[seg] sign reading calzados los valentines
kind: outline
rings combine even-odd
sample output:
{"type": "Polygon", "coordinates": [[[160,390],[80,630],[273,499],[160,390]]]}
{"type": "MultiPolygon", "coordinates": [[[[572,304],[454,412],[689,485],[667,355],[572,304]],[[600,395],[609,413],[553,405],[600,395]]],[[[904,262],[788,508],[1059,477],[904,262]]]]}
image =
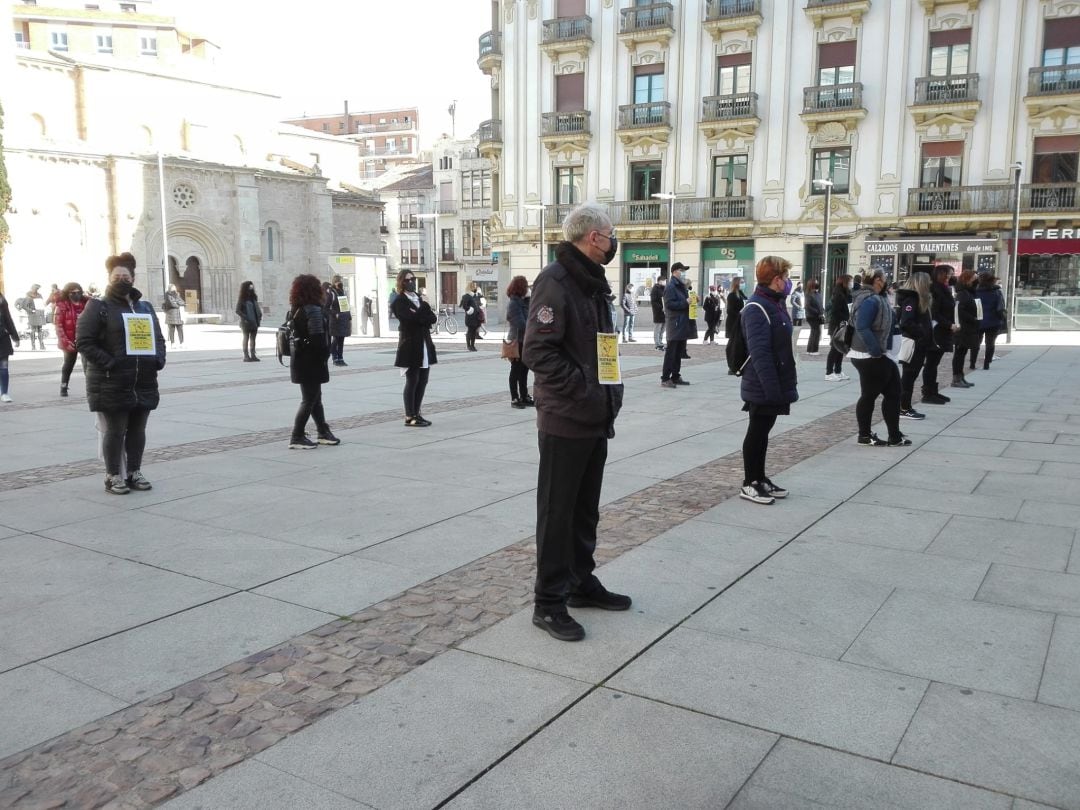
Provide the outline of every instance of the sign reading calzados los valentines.
{"type": "Polygon", "coordinates": [[[914,254],[944,253],[955,254],[986,254],[998,252],[996,239],[967,239],[963,238],[953,239],[945,238],[943,239],[882,240],[868,240],[865,244],[865,251],[871,255],[914,254]]]}

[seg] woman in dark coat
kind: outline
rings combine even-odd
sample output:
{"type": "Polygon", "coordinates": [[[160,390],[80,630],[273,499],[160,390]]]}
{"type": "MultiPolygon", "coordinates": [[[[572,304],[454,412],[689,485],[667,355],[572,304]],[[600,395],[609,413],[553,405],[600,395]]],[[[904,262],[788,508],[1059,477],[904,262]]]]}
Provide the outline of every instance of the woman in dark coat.
{"type": "Polygon", "coordinates": [[[331,354],[335,366],[348,366],[343,357],[344,340],[351,335],[351,320],[352,316],[341,275],[334,275],[327,293],[326,304],[326,309],[329,314],[329,331],[331,346],[331,354]]]}
{"type": "Polygon", "coordinates": [[[654,342],[656,350],[663,350],[665,346],[665,317],[663,299],[666,283],[666,276],[661,276],[655,280],[650,290],[650,304],[654,326],[654,342]]]}
{"type": "Polygon", "coordinates": [[[106,467],[105,490],[111,494],[124,495],[132,489],[143,491],[153,488],[140,470],[146,440],[145,429],[150,414],[159,404],[157,374],[166,364],[166,346],[154,308],[133,285],[137,260],[129,252],[107,258],[108,285],[101,299],[90,301],[78,319],[76,330],[76,345],[85,362],[86,386],[89,409],[100,414],[99,423],[102,427],[102,450],[106,467]],[[140,335],[137,327],[145,324],[149,315],[149,334],[140,335]],[[126,477],[121,474],[121,465],[126,459],[126,477]],[[124,316],[144,316],[130,321],[124,316]]]}
{"type": "MultiPolygon", "coordinates": [[[[405,385],[403,396],[405,415],[405,425],[411,427],[426,427],[433,424],[422,416],[421,409],[431,366],[437,363],[436,350],[431,337],[430,328],[437,318],[427,302],[416,294],[416,281],[412,271],[404,269],[398,273],[396,285],[397,294],[390,307],[399,324],[399,342],[394,366],[405,369],[405,385]]],[[[478,303],[473,306],[478,309],[478,303]]]]}
{"type": "Polygon", "coordinates": [[[60,397],[67,397],[70,377],[77,357],[76,340],[77,322],[87,304],[80,284],[73,282],[66,285],[58,295],[54,312],[54,323],[58,344],[64,356],[61,373],[60,397]]]}
{"type": "Polygon", "coordinates": [[[524,276],[514,276],[507,289],[508,302],[506,316],[508,327],[505,342],[517,344],[518,358],[510,361],[509,383],[512,407],[523,409],[530,406],[534,406],[535,402],[528,392],[528,369],[521,357],[529,308],[528,283],[524,276]]]}
{"type": "MultiPolygon", "coordinates": [[[[828,330],[830,335],[835,333],[840,324],[849,320],[850,314],[852,276],[845,274],[836,279],[830,305],[830,309],[828,317],[828,330]]],[[[849,380],[851,378],[842,372],[842,364],[844,355],[830,346],[830,350],[827,356],[825,380],[836,382],[849,380]]]]}
{"type": "Polygon", "coordinates": [[[806,283],[805,304],[805,316],[810,329],[806,351],[808,355],[818,355],[821,331],[824,321],[824,310],[817,279],[811,279],[806,283]]]}
{"type": "Polygon", "coordinates": [[[976,350],[981,342],[981,334],[975,295],[975,271],[969,269],[962,272],[956,284],[956,311],[958,318],[957,328],[954,338],[953,375],[952,386],[962,388],[973,387],[973,383],[966,381],[964,374],[964,363],[967,352],[976,350]]]}
{"type": "Polygon", "coordinates": [[[20,344],[17,328],[10,313],[10,309],[7,299],[0,292],[0,402],[7,403],[13,401],[8,393],[9,385],[9,358],[14,352],[14,348],[20,344]]]}
{"type": "Polygon", "coordinates": [[[755,271],[757,286],[752,296],[748,299],[740,325],[743,330],[750,359],[745,366],[741,379],[741,397],[749,417],[743,445],[744,480],[739,497],[761,504],[772,504],[775,499],[787,497],[787,491],[770,480],[765,473],[765,466],[769,435],[779,415],[789,415],[791,403],[798,401],[797,380],[792,340],[794,328],[785,301],[785,289],[791,265],[786,259],[768,255],[758,262],[755,271]]]}
{"type": "MultiPolygon", "coordinates": [[[[997,278],[990,273],[984,272],[979,275],[975,294],[982,305],[982,317],[980,321],[980,331],[986,347],[983,369],[988,370],[993,359],[995,348],[996,338],[1005,325],[1005,303],[997,278]]],[[[975,370],[979,349],[977,345],[972,351],[969,368],[975,370]]]]}
{"type": "Polygon", "coordinates": [[[736,374],[731,368],[731,354],[732,340],[740,323],[740,313],[747,299],[745,294],[742,290],[742,277],[734,277],[731,282],[731,289],[726,300],[725,336],[727,343],[725,350],[729,366],[728,375],[736,374]]]}
{"type": "Polygon", "coordinates": [[[465,314],[466,336],[466,346],[468,351],[477,351],[475,344],[481,322],[480,296],[476,282],[472,282],[469,286],[469,291],[461,298],[460,305],[465,314]]]}
{"type": "Polygon", "coordinates": [[[239,319],[242,335],[242,346],[244,354],[244,362],[256,362],[260,360],[255,353],[255,344],[258,329],[261,323],[262,313],[254,286],[253,281],[244,281],[241,286],[235,311],[239,319]]]}
{"type": "Polygon", "coordinates": [[[909,360],[899,362],[902,369],[901,380],[900,418],[922,420],[925,416],[913,408],[912,401],[914,384],[922,369],[928,352],[934,348],[932,332],[930,281],[928,274],[914,271],[896,292],[896,305],[899,316],[899,329],[901,336],[913,342],[913,349],[909,360]]]}
{"type": "Polygon", "coordinates": [[[300,386],[302,399],[295,418],[289,449],[313,449],[320,445],[337,445],[341,442],[332,433],[324,415],[321,386],[329,381],[327,328],[323,306],[323,293],[319,280],[311,274],[302,274],[294,278],[290,290],[289,301],[293,330],[290,376],[292,382],[300,386]],[[310,439],[304,432],[309,418],[313,419],[317,430],[317,442],[310,439]]]}

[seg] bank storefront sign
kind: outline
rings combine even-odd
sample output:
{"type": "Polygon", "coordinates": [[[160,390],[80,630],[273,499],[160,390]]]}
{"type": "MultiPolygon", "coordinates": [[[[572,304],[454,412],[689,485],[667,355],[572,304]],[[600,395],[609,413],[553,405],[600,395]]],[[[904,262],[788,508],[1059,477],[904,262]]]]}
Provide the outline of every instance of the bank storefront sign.
{"type": "Polygon", "coordinates": [[[883,240],[868,240],[865,244],[865,251],[871,255],[919,254],[994,254],[998,252],[996,239],[949,238],[935,239],[883,240]]]}

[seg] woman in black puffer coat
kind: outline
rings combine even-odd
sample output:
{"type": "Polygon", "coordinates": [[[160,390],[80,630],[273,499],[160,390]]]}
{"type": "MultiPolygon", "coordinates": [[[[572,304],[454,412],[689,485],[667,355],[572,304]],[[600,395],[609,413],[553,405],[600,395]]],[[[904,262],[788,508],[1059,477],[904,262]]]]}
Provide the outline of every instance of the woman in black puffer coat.
{"type": "Polygon", "coordinates": [[[295,278],[290,289],[289,301],[293,326],[293,335],[290,374],[291,382],[300,385],[302,399],[295,418],[289,449],[313,449],[320,445],[337,445],[341,443],[332,433],[324,415],[321,386],[329,381],[328,360],[331,353],[321,285],[315,275],[303,274],[295,278]],[[317,431],[317,442],[310,439],[304,432],[309,418],[314,420],[317,431]]]}
{"type": "Polygon", "coordinates": [[[90,301],[79,317],[76,328],[76,346],[85,361],[86,391],[90,410],[99,413],[103,436],[102,449],[106,466],[105,490],[113,494],[126,494],[132,489],[143,491],[153,488],[140,470],[146,439],[145,430],[149,415],[159,404],[157,374],[166,364],[166,346],[154,308],[133,285],[137,260],[129,252],[106,259],[109,282],[103,298],[90,301]],[[149,316],[149,354],[129,353],[125,318],[127,314],[149,316]],[[121,475],[122,456],[126,453],[126,476],[121,475]]]}
{"type": "Polygon", "coordinates": [[[417,294],[415,275],[408,269],[399,271],[396,284],[397,295],[390,307],[399,324],[399,342],[394,366],[405,369],[405,385],[403,395],[405,415],[405,425],[409,427],[427,427],[433,424],[422,416],[421,409],[431,366],[437,363],[436,350],[429,331],[437,319],[429,304],[417,294]]]}
{"type": "Polygon", "coordinates": [[[901,362],[901,383],[900,416],[907,419],[921,419],[925,416],[914,409],[912,403],[914,385],[922,370],[928,353],[935,348],[932,332],[930,278],[925,272],[913,272],[897,291],[896,303],[899,314],[899,329],[902,337],[913,341],[913,349],[909,359],[901,362]]]}
{"type": "Polygon", "coordinates": [[[973,383],[968,382],[964,375],[964,363],[967,352],[976,350],[981,342],[980,324],[975,296],[975,271],[969,269],[962,272],[956,284],[956,311],[958,318],[954,340],[953,373],[952,386],[963,388],[973,387],[973,383]]]}

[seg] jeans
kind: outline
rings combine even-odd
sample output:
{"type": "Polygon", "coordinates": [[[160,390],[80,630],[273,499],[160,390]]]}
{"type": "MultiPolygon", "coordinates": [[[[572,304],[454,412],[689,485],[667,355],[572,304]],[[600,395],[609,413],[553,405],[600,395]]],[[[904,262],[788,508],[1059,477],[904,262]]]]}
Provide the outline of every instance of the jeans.
{"type": "Polygon", "coordinates": [[[664,337],[665,323],[655,323],[653,332],[654,336],[654,345],[658,348],[664,346],[664,337]]]}
{"type": "Polygon", "coordinates": [[[345,336],[333,336],[331,339],[331,353],[333,361],[342,361],[345,336]]]}
{"type": "MultiPolygon", "coordinates": [[[[983,370],[988,369],[993,359],[995,348],[996,339],[998,335],[998,328],[987,329],[981,332],[981,343],[985,343],[986,348],[984,357],[983,370]]],[[[971,369],[975,369],[980,349],[980,346],[976,346],[972,350],[969,366],[971,369]]]]}
{"type": "Polygon", "coordinates": [[[826,363],[827,363],[826,374],[837,374],[841,373],[844,355],[835,349],[830,347],[826,363]]]}
{"type": "Polygon", "coordinates": [[[169,338],[170,345],[174,344],[176,335],[178,336],[180,345],[182,345],[184,340],[183,325],[181,324],[168,324],[169,338]]]}
{"type": "Polygon", "coordinates": [[[0,394],[5,394],[8,392],[9,382],[9,362],[8,358],[0,358],[0,394]]]}
{"type": "Polygon", "coordinates": [[[703,343],[711,341],[714,342],[719,321],[711,323],[706,320],[706,331],[703,338],[703,343]]]}
{"type": "Polygon", "coordinates": [[[406,369],[405,380],[405,386],[403,396],[406,419],[421,415],[421,407],[429,376],[430,368],[421,368],[415,367],[406,369]]]}
{"type": "Polygon", "coordinates": [[[121,454],[126,450],[126,468],[128,476],[141,469],[141,463],[146,441],[145,430],[150,410],[137,408],[129,411],[116,411],[104,412],[105,428],[103,439],[103,449],[106,466],[106,472],[110,475],[120,475],[121,454]]]}
{"type": "Polygon", "coordinates": [[[851,361],[859,375],[861,394],[856,406],[859,437],[871,436],[871,424],[874,405],[878,396],[882,397],[881,412],[886,424],[890,441],[899,440],[902,434],[899,428],[899,416],[901,389],[901,379],[897,365],[885,355],[877,358],[855,359],[851,361]]]}
{"type": "Polygon", "coordinates": [[[527,380],[529,369],[520,359],[510,360],[509,386],[512,400],[517,400],[524,401],[528,396],[528,391],[527,380]]]}
{"type": "Polygon", "coordinates": [[[814,321],[809,323],[810,328],[806,351],[809,353],[818,353],[819,347],[822,325],[820,321],[814,321]]]}
{"type": "Polygon", "coordinates": [[[913,391],[915,382],[923,368],[927,355],[925,349],[916,345],[910,360],[906,363],[901,364],[901,378],[902,388],[900,406],[902,410],[911,410],[913,391]]]}
{"type": "Polygon", "coordinates": [[[768,444],[769,434],[775,423],[777,418],[775,414],[768,415],[750,413],[743,444],[744,486],[754,482],[761,482],[766,478],[765,471],[765,461],[768,444]]]}
{"type": "Polygon", "coordinates": [[[64,359],[61,374],[61,385],[67,388],[78,354],[76,351],[63,351],[64,359]]]}
{"type": "Polygon", "coordinates": [[[624,340],[631,339],[633,338],[633,333],[636,317],[636,315],[632,313],[625,313],[624,315],[622,335],[624,340]]]}
{"type": "Polygon", "coordinates": [[[580,438],[564,438],[540,432],[538,438],[540,457],[538,474],[536,539],[537,551],[537,575],[534,590],[535,606],[542,610],[564,610],[568,592],[589,593],[601,587],[593,573],[600,499],[608,441],[606,437],[580,438]]]}
{"type": "Polygon", "coordinates": [[[258,330],[242,324],[242,345],[245,358],[255,356],[255,341],[258,330]]]}
{"type": "Polygon", "coordinates": [[[294,422],[292,438],[298,439],[304,436],[306,425],[309,418],[313,418],[319,434],[324,433],[328,427],[325,419],[321,393],[321,383],[315,382],[302,382],[300,386],[302,398],[294,422]]]}
{"type": "Polygon", "coordinates": [[[683,340],[669,340],[665,350],[661,380],[662,381],[673,379],[677,379],[681,377],[681,364],[687,341],[683,340]]]}

